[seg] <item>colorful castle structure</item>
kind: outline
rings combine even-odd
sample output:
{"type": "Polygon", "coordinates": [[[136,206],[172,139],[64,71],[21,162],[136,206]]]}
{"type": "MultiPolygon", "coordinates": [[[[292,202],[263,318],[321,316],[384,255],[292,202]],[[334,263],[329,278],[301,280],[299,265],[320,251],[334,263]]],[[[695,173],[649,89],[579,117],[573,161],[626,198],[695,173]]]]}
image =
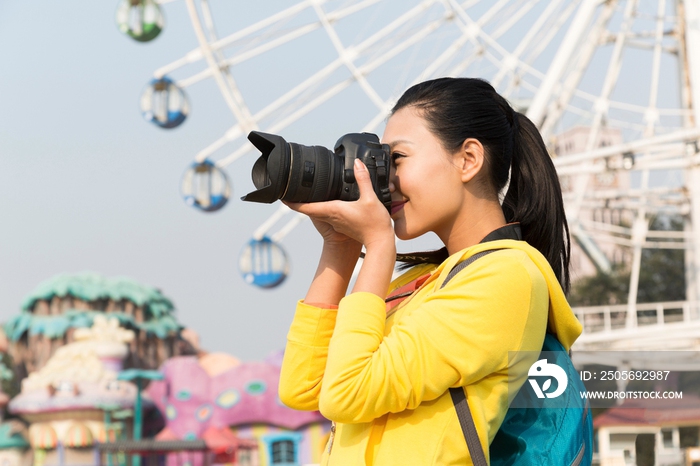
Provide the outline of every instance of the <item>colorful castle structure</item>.
{"type": "Polygon", "coordinates": [[[133,407],[137,390],[135,384],[116,379],[122,368],[122,362],[129,352],[127,345],[135,339],[134,332],[120,327],[116,317],[108,321],[103,315],[95,315],[92,328],[77,328],[73,333],[73,342],[60,347],[40,370],[32,373],[22,381],[21,393],[11,400],[8,407],[10,413],[20,416],[29,424],[29,442],[33,451],[34,466],[41,466],[45,464],[65,465],[70,464],[99,464],[100,460],[93,446],[97,442],[104,442],[114,434],[107,431],[104,421],[104,405],[128,410],[133,407]]]}
{"type": "Polygon", "coordinates": [[[169,357],[186,354],[196,354],[196,350],[181,335],[182,328],[174,318],[174,307],[170,300],[155,288],[142,285],[128,278],[105,278],[92,272],[75,275],[60,275],[43,282],[23,301],[21,313],[8,321],[4,326],[9,342],[9,353],[14,362],[18,377],[23,379],[30,373],[41,369],[59,348],[74,341],[74,334],[77,329],[91,326],[96,316],[106,316],[117,319],[119,325],[133,331],[135,336],[129,343],[128,352],[124,363],[127,368],[134,367],[156,369],[169,357]]]}

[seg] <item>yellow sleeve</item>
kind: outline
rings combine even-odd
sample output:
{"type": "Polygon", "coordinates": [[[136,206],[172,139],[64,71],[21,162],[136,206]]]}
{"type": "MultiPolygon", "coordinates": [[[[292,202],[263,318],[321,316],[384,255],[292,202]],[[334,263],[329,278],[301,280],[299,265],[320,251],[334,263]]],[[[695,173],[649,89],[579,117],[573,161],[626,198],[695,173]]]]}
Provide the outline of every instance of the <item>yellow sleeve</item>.
{"type": "Polygon", "coordinates": [[[318,410],[318,400],[328,352],[328,347],[335,325],[337,310],[320,308],[305,304],[303,301],[298,301],[294,318],[287,337],[287,344],[285,349],[279,384],[279,397],[284,404],[292,408],[300,410],[318,410]]]}
{"type": "MultiPolygon", "coordinates": [[[[318,410],[318,400],[328,352],[328,346],[334,329],[337,313],[335,309],[329,309],[312,306],[298,301],[294,318],[288,334],[278,390],[281,401],[289,407],[300,410],[318,410]]],[[[403,285],[435,268],[435,264],[427,264],[414,267],[392,282],[390,290],[403,285]]],[[[385,306],[382,301],[382,316],[385,312],[385,306]]]]}
{"type": "Polygon", "coordinates": [[[508,368],[508,351],[540,349],[543,340],[547,315],[548,292],[543,277],[524,254],[495,253],[477,261],[466,270],[456,275],[444,288],[436,290],[417,308],[395,323],[388,335],[384,336],[385,315],[383,299],[368,293],[352,293],[340,302],[336,324],[330,343],[320,396],[319,409],[326,418],[342,423],[368,422],[390,412],[394,413],[416,408],[420,403],[438,398],[451,387],[469,385],[493,373],[508,368]],[[535,322],[530,319],[533,289],[538,298],[535,322]],[[526,327],[539,329],[526,335],[526,327]]]}

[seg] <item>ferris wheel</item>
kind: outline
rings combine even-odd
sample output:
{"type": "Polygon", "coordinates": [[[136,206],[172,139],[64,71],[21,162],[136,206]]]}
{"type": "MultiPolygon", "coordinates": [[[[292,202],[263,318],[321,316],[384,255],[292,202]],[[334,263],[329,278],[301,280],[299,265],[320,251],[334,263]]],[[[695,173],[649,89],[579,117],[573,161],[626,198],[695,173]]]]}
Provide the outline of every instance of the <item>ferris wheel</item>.
{"type": "MultiPolygon", "coordinates": [[[[255,150],[245,137],[252,130],[283,134],[294,129],[314,127],[314,136],[331,142],[345,132],[379,132],[393,103],[408,85],[438,76],[468,76],[484,78],[539,127],[560,174],[569,223],[581,261],[600,270],[609,270],[621,250],[631,265],[630,297],[622,329],[638,328],[636,298],[642,249],[649,248],[684,249],[689,320],[700,320],[697,302],[700,297],[700,168],[700,4],[693,0],[306,0],[292,3],[236,30],[220,34],[214,26],[219,6],[215,0],[123,0],[117,17],[122,31],[138,41],[152,40],[163,27],[161,8],[165,2],[186,8],[199,46],[156,70],[140,101],[144,118],[163,129],[181,125],[190,111],[186,88],[203,80],[213,81],[232,115],[231,127],[214,141],[204,141],[182,180],[184,201],[207,213],[225,207],[232,189],[225,170],[250,170],[250,166],[235,163],[241,156],[255,150]],[[676,215],[684,219],[684,232],[650,231],[650,218],[659,214],[676,215]]],[[[282,206],[264,224],[251,229],[252,239],[241,258],[242,273],[250,283],[268,288],[281,282],[287,273],[286,256],[280,242],[303,218],[282,206]]],[[[609,331],[611,315],[579,316],[583,321],[600,322],[609,331]]]]}

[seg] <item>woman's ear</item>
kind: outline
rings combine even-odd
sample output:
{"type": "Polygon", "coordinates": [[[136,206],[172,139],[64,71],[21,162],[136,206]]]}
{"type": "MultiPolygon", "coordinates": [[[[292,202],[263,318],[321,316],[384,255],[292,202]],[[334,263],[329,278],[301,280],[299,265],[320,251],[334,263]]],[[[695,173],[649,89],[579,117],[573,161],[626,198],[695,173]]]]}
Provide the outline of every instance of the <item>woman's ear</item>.
{"type": "Polygon", "coordinates": [[[481,170],[485,162],[484,146],[476,139],[472,138],[467,138],[463,143],[460,150],[455,155],[455,164],[458,169],[459,170],[462,182],[465,183],[473,179],[481,170]]]}

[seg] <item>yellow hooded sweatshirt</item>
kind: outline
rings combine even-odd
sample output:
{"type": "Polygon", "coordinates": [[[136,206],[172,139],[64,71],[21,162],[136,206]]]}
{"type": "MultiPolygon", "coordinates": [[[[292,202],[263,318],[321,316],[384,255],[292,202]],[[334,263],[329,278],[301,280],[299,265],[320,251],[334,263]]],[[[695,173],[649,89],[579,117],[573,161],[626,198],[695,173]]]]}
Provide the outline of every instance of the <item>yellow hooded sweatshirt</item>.
{"type": "Polygon", "coordinates": [[[555,334],[567,351],[580,333],[581,329],[548,262],[541,253],[523,241],[496,240],[475,245],[452,255],[438,266],[421,266],[413,268],[392,283],[392,290],[432,271],[432,275],[414,293],[387,316],[386,303],[371,293],[352,293],[341,300],[337,310],[317,308],[299,302],[289,333],[281,374],[279,393],[281,400],[290,407],[302,410],[318,410],[335,424],[335,431],[324,450],[322,464],[331,466],[452,465],[472,464],[449,391],[449,387],[464,387],[485,454],[501,423],[517,387],[521,386],[542,347],[545,330],[555,334]],[[503,248],[477,260],[455,276],[441,289],[441,284],[455,265],[480,251],[503,248]],[[509,359],[509,352],[527,351],[523,357],[509,359]]]}

